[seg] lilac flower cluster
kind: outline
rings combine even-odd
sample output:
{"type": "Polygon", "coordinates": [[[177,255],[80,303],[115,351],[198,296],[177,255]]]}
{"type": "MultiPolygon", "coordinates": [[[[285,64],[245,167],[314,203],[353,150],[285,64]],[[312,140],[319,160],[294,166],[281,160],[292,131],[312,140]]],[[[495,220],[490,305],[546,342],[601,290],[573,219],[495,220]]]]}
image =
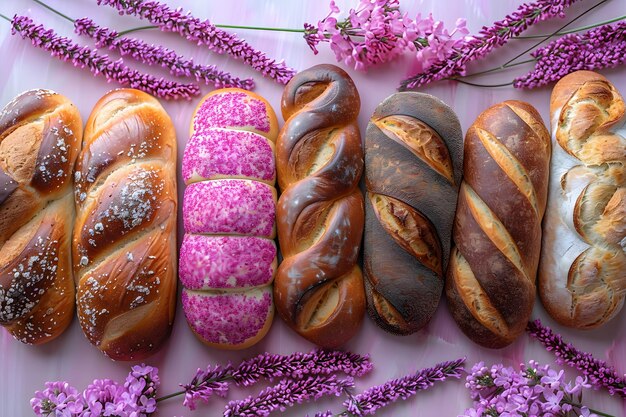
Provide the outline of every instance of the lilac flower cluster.
{"type": "Polygon", "coordinates": [[[109,379],[101,379],[95,380],[80,394],[77,389],[62,381],[54,382],[46,382],[44,391],[37,391],[31,401],[31,406],[36,416],[83,417],[110,416],[127,417],[148,417],[156,411],[156,393],[160,383],[157,369],[149,366],[133,366],[123,385],[109,379]]]}
{"type": "Polygon", "coordinates": [[[556,17],[564,17],[564,10],[578,0],[538,0],[534,2],[522,4],[516,11],[500,21],[496,22],[490,27],[483,27],[477,36],[468,38],[460,44],[453,47],[451,53],[431,65],[426,71],[422,71],[415,75],[401,82],[400,89],[405,90],[419,87],[434,81],[450,78],[460,75],[465,75],[467,64],[487,55],[497,48],[507,43],[510,38],[518,36],[529,27],[539,22],[556,17]]]}
{"type": "Polygon", "coordinates": [[[431,387],[438,381],[443,381],[449,378],[460,378],[463,370],[462,366],[466,360],[464,358],[453,361],[440,363],[431,368],[427,368],[411,375],[389,381],[381,385],[370,388],[358,395],[350,397],[344,403],[348,415],[357,416],[373,415],[378,410],[400,399],[405,400],[411,397],[421,390],[425,390],[431,387]]]}
{"type": "Polygon", "coordinates": [[[620,376],[613,367],[602,361],[595,358],[589,353],[581,351],[576,348],[571,344],[564,341],[560,335],[554,333],[549,327],[544,326],[539,319],[528,323],[527,330],[530,336],[541,342],[547,350],[553,352],[556,357],[557,363],[566,364],[573,367],[578,370],[587,377],[592,385],[597,388],[603,387],[607,389],[610,395],[619,395],[626,398],[626,375],[620,376]]]}
{"type": "Polygon", "coordinates": [[[564,383],[564,372],[551,369],[548,365],[542,366],[531,360],[527,365],[522,363],[518,370],[498,364],[487,368],[482,361],[473,366],[471,372],[466,379],[466,386],[470,391],[470,395],[474,403],[474,407],[470,408],[460,417],[516,417],[520,416],[535,417],[576,417],[580,416],[599,417],[581,403],[583,389],[590,387],[586,378],[577,377],[574,383],[564,383]]]}
{"type": "Polygon", "coordinates": [[[614,25],[605,25],[594,28],[581,34],[572,34],[566,35],[535,51],[532,55],[537,61],[533,70],[524,76],[515,79],[513,86],[519,88],[535,88],[557,81],[569,73],[579,70],[596,70],[606,68],[611,68],[626,62],[626,23],[622,21],[614,25]]]}
{"type": "Polygon", "coordinates": [[[217,366],[213,367],[209,366],[206,370],[199,369],[190,384],[180,385],[184,388],[185,396],[184,405],[193,410],[197,401],[201,400],[206,402],[215,394],[219,396],[225,396],[231,383],[240,386],[250,386],[262,379],[270,380],[280,378],[296,380],[316,376],[320,376],[341,373],[355,377],[360,377],[371,371],[372,365],[368,357],[341,351],[315,350],[309,353],[298,352],[288,355],[280,355],[265,353],[245,361],[236,367],[229,365],[223,367],[217,366]]]}
{"type": "Polygon", "coordinates": [[[314,53],[318,54],[317,45],[322,42],[328,42],[338,61],[359,70],[365,70],[374,65],[387,62],[408,51],[416,54],[420,69],[426,70],[432,63],[444,58],[462,41],[454,35],[464,35],[468,33],[464,19],[457,20],[456,27],[451,33],[446,30],[442,22],[433,20],[432,14],[425,18],[418,15],[414,20],[408,17],[407,13],[401,14],[399,0],[361,0],[356,9],[350,9],[347,17],[340,21],[338,19],[340,11],[334,1],[330,2],[330,13],[315,25],[305,23],[305,40],[314,53]]]}
{"type": "Polygon", "coordinates": [[[294,405],[316,400],[324,396],[334,395],[339,396],[354,385],[352,376],[344,379],[338,379],[336,375],[317,375],[295,380],[285,378],[277,384],[261,391],[256,397],[250,396],[243,400],[229,402],[224,413],[224,417],[265,417],[275,410],[283,411],[294,405]]]}
{"type": "Polygon", "coordinates": [[[75,32],[80,35],[86,35],[94,39],[97,47],[118,51],[123,56],[129,56],[144,63],[151,65],[158,65],[169,70],[172,75],[178,76],[195,77],[195,79],[208,85],[213,85],[217,88],[235,87],[251,90],[254,86],[254,82],[251,78],[242,80],[236,77],[232,77],[229,73],[220,71],[214,66],[199,65],[178,55],[175,51],[159,46],[152,45],[138,39],[122,37],[116,31],[101,27],[87,17],[74,21],[75,32]]]}
{"type": "Polygon", "coordinates": [[[194,17],[189,13],[185,13],[180,9],[173,10],[168,6],[155,1],[131,0],[96,0],[99,5],[108,5],[117,9],[119,13],[133,15],[146,20],[157,26],[163,31],[177,33],[188,40],[195,42],[199,45],[204,45],[216,53],[227,53],[232,56],[239,59],[264,75],[273,79],[280,83],[285,84],[293,77],[295,71],[285,65],[283,61],[277,62],[268,58],[265,54],[255,49],[245,41],[233,35],[218,28],[207,20],[203,21],[194,17]]]}
{"type": "Polygon", "coordinates": [[[61,60],[71,62],[74,66],[83,68],[87,67],[95,75],[101,74],[109,81],[116,81],[123,85],[138,89],[166,99],[190,98],[200,93],[198,86],[194,84],[182,84],[138,72],[127,67],[122,60],[112,61],[107,55],[99,55],[96,50],[79,46],[68,38],[59,36],[52,30],[48,30],[41,25],[37,25],[28,17],[15,15],[11,21],[13,34],[18,34],[25,39],[30,39],[33,45],[45,50],[61,60]]]}

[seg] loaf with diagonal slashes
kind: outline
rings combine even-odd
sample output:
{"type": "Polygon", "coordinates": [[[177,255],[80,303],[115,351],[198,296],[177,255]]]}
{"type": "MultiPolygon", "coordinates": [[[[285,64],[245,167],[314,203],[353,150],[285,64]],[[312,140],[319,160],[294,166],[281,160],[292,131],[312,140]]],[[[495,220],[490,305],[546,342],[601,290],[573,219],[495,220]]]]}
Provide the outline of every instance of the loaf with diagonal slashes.
{"type": "Polygon", "coordinates": [[[489,108],[479,115],[466,134],[464,149],[464,177],[460,191],[453,233],[453,247],[447,272],[446,291],[449,307],[455,320],[465,334],[477,343],[490,348],[499,348],[510,344],[524,331],[534,305],[536,290],[535,282],[541,247],[541,224],[546,205],[550,155],[550,137],[537,111],[529,104],[518,101],[506,101],[489,108]]]}
{"type": "Polygon", "coordinates": [[[426,94],[411,92],[393,94],[379,105],[370,120],[366,134],[365,151],[366,216],[364,246],[364,272],[369,314],[382,328],[392,333],[405,335],[415,332],[428,323],[437,308],[444,284],[445,272],[449,257],[452,227],[462,173],[463,139],[460,124],[454,112],[437,98],[426,94]]]}

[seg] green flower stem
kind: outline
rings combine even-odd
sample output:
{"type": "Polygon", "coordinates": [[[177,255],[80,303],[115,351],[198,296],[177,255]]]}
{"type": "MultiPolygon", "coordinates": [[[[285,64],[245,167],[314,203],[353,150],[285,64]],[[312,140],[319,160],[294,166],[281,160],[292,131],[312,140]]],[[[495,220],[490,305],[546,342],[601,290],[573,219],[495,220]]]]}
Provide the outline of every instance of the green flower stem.
{"type": "MultiPolygon", "coordinates": [[[[607,417],[615,417],[615,416],[587,407],[591,413],[597,414],[598,416],[607,417]]],[[[572,407],[580,409],[583,405],[584,404],[576,403],[571,401],[563,400],[563,404],[564,403],[571,405],[572,407]]]]}
{"type": "MultiPolygon", "coordinates": [[[[573,29],[565,31],[559,31],[553,35],[560,36],[570,34],[591,29],[596,27],[605,25],[620,21],[626,19],[626,14],[618,17],[608,20],[585,26],[580,27],[573,29]]],[[[542,35],[537,35],[519,36],[511,39],[514,40],[534,39],[543,38],[550,35],[546,34],[540,34],[542,35]]]]}
{"type": "Polygon", "coordinates": [[[159,402],[185,394],[186,392],[185,390],[181,390],[167,395],[156,398],[156,402],[159,402]]]}
{"type": "MultiPolygon", "coordinates": [[[[251,30],[264,31],[290,32],[295,33],[303,33],[306,31],[303,29],[286,28],[264,27],[251,26],[229,25],[215,24],[214,26],[219,28],[251,30]]],[[[128,30],[120,31],[118,36],[123,36],[134,32],[151,29],[156,29],[159,27],[152,25],[143,26],[129,29],[128,30]]]]}

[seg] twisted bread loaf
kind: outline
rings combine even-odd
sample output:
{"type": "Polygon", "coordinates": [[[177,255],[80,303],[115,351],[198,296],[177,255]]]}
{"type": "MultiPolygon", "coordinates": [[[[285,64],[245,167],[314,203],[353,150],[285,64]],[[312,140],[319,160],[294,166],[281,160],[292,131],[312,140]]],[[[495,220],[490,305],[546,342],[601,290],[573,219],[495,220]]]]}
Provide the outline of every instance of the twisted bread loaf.
{"type": "Polygon", "coordinates": [[[544,306],[551,316],[561,324],[578,328],[592,328],[602,325],[616,315],[623,306],[626,289],[626,130],[616,130],[624,120],[624,101],[613,85],[601,75],[588,71],[580,71],[568,75],[558,82],[552,93],[551,108],[554,148],[551,169],[550,191],[544,226],[542,257],[539,274],[539,292],[544,306]]]}
{"type": "Polygon", "coordinates": [[[364,244],[364,274],[369,313],[379,326],[390,332],[398,334],[411,334],[427,324],[437,307],[444,284],[444,274],[449,258],[452,227],[462,173],[463,141],[460,124],[454,112],[441,101],[430,95],[409,92],[393,94],[377,107],[368,125],[365,148],[366,218],[364,244]]]}
{"type": "Polygon", "coordinates": [[[169,336],[175,313],[176,287],[176,220],[177,204],[176,181],[176,137],[172,122],[157,100],[145,93],[130,89],[120,89],[109,93],[99,100],[87,121],[82,152],[77,161],[75,180],[75,194],[77,213],[73,242],[74,269],[77,286],[77,303],[79,322],[87,338],[106,355],[115,360],[140,360],[155,352],[169,336]]]}
{"type": "Polygon", "coordinates": [[[4,108],[0,116],[0,322],[17,339],[28,344],[41,344],[56,338],[67,328],[73,317],[75,293],[71,264],[70,238],[74,217],[72,194],[72,170],[79,151],[82,134],[82,122],[78,109],[66,98],[49,90],[30,90],[18,96],[4,108]]]}
{"type": "Polygon", "coordinates": [[[238,89],[224,89],[209,93],[198,106],[191,123],[191,136],[185,149],[182,172],[187,186],[184,197],[183,208],[185,235],[181,249],[179,267],[180,279],[184,286],[182,297],[183,308],[191,329],[207,345],[228,349],[241,349],[251,346],[263,338],[271,326],[274,312],[271,287],[277,264],[277,250],[274,241],[276,204],[274,143],[277,132],[277,120],[273,109],[264,99],[253,93],[238,89]]]}
{"type": "Polygon", "coordinates": [[[477,343],[487,347],[498,348],[511,343],[522,333],[531,314],[535,298],[535,279],[539,260],[541,241],[541,222],[546,204],[550,151],[550,138],[538,112],[526,102],[507,101],[489,108],[478,117],[466,134],[464,154],[464,178],[460,192],[453,233],[454,244],[447,273],[446,290],[449,306],[454,318],[465,334],[477,343]]]}
{"type": "Polygon", "coordinates": [[[277,212],[279,242],[284,259],[277,272],[274,291],[277,309],[282,318],[302,336],[323,347],[335,347],[344,343],[354,335],[361,324],[365,309],[365,299],[362,276],[357,260],[363,230],[364,216],[363,198],[357,185],[363,169],[363,154],[357,120],[360,104],[359,95],[352,81],[344,71],[332,65],[318,65],[296,75],[285,88],[282,100],[282,113],[286,122],[277,140],[277,163],[278,179],[282,194],[278,203],[277,212]]]}

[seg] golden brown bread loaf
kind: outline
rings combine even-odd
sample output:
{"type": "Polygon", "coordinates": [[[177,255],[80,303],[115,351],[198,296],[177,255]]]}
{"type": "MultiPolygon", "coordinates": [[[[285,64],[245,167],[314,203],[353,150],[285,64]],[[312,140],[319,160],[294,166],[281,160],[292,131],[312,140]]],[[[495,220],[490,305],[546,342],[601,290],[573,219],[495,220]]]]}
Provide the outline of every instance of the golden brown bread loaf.
{"type": "Polygon", "coordinates": [[[437,308],[444,284],[444,273],[449,259],[452,227],[462,173],[463,139],[460,124],[454,112],[440,100],[430,95],[412,92],[402,92],[390,96],[378,106],[371,119],[367,129],[365,147],[366,218],[364,241],[364,272],[369,314],[381,328],[393,333],[406,335],[415,332],[428,323],[437,308]]]}
{"type": "Polygon", "coordinates": [[[105,354],[114,360],[140,360],[155,352],[168,337],[174,317],[176,294],[176,223],[177,205],[176,182],[176,138],[172,122],[157,100],[145,93],[130,89],[120,89],[109,93],[99,100],[87,121],[82,150],[77,162],[75,178],[75,194],[77,213],[73,239],[73,259],[77,289],[77,304],[79,321],[87,338],[105,354]]]}
{"type": "Polygon", "coordinates": [[[274,296],[277,310],[282,318],[298,333],[319,346],[330,348],[340,346],[352,337],[361,325],[365,310],[365,299],[362,275],[357,263],[364,222],[363,198],[358,186],[363,167],[363,153],[357,119],[360,106],[360,99],[354,83],[344,71],[333,65],[318,65],[296,75],[285,88],[282,100],[282,113],[286,122],[277,139],[277,166],[278,182],[282,192],[277,208],[277,221],[279,242],[284,259],[275,276],[274,296]]]}
{"type": "Polygon", "coordinates": [[[73,317],[75,294],[71,263],[70,237],[74,219],[74,208],[72,198],[72,170],[79,151],[82,134],[82,121],[77,108],[65,97],[49,90],[30,90],[18,96],[4,108],[0,116],[0,322],[17,339],[28,344],[40,344],[54,339],[66,329],[73,317]]]}
{"type": "Polygon", "coordinates": [[[602,325],[615,316],[622,308],[626,289],[626,130],[618,128],[624,121],[624,101],[613,85],[602,75],[588,71],[580,71],[567,75],[554,86],[551,101],[552,135],[554,151],[551,166],[550,190],[544,226],[543,247],[539,275],[539,292],[543,305],[551,316],[563,325],[579,328],[592,328],[602,325]]]}
{"type": "Polygon", "coordinates": [[[478,344],[492,348],[500,348],[513,342],[523,331],[532,311],[536,294],[535,282],[541,247],[541,222],[546,205],[550,154],[550,137],[537,111],[529,104],[518,101],[507,101],[493,106],[481,113],[466,134],[464,149],[464,177],[460,192],[453,233],[454,242],[447,274],[446,291],[449,307],[455,320],[466,335],[478,344]]]}

